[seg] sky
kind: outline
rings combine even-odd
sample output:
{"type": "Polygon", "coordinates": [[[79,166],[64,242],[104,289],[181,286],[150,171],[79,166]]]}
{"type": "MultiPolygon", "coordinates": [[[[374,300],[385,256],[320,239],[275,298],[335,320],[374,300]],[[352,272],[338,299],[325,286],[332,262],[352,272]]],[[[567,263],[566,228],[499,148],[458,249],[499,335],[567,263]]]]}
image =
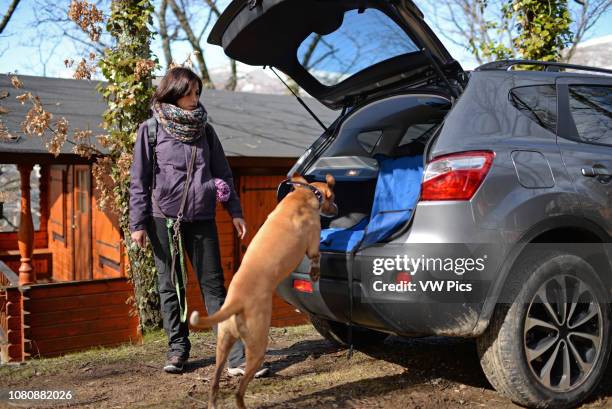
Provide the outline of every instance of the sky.
{"type": "MultiPolygon", "coordinates": [[[[32,75],[70,78],[74,69],[65,68],[64,59],[80,59],[81,54],[76,50],[73,41],[69,39],[64,39],[58,44],[50,41],[44,36],[37,35],[35,28],[33,27],[34,11],[40,4],[35,0],[22,0],[7,28],[0,38],[0,73],[6,73],[11,72],[23,75],[32,75]]],[[[465,49],[450,42],[442,36],[438,36],[442,42],[453,56],[462,64],[465,69],[472,69],[477,65],[475,60],[465,49]]],[[[221,48],[207,44],[205,48],[205,55],[210,69],[227,65],[227,61],[221,48]]],[[[612,35],[612,12],[608,12],[596,25],[589,34],[588,39],[612,35]]],[[[188,57],[191,50],[186,43],[179,43],[173,47],[174,58],[181,63],[188,57]]],[[[158,40],[152,44],[153,51],[164,64],[163,55],[158,40]]],[[[0,0],[0,13],[4,13],[11,0],[0,0]]],[[[220,0],[221,5],[227,4],[227,0],[220,0]]],[[[418,5],[426,0],[417,1],[418,5]]],[[[432,23],[428,22],[433,28],[432,23]]]]}

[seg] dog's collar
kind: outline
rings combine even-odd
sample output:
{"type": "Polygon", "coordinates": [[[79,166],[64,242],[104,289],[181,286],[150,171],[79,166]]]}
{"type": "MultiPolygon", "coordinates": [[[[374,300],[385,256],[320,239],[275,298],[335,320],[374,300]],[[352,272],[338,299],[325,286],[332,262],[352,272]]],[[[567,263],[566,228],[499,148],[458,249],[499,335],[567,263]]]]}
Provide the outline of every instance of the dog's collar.
{"type": "Polygon", "coordinates": [[[307,188],[314,194],[317,199],[319,203],[319,207],[320,209],[323,203],[323,195],[320,190],[306,183],[298,182],[291,181],[290,179],[287,179],[282,182],[293,186],[302,186],[307,188]]]}

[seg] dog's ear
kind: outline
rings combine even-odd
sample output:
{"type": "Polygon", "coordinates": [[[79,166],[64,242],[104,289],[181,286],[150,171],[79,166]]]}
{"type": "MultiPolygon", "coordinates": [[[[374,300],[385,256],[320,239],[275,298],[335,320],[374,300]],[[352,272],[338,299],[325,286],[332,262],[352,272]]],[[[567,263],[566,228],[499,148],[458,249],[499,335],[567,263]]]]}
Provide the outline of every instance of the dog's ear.
{"type": "Polygon", "coordinates": [[[326,174],[326,181],[328,189],[326,189],[325,195],[326,199],[327,199],[331,198],[332,194],[332,190],[335,185],[335,181],[334,177],[330,174],[326,174]]]}
{"type": "Polygon", "coordinates": [[[295,172],[294,173],[291,178],[291,181],[305,183],[307,184],[308,183],[307,180],[302,177],[299,173],[295,172]]]}

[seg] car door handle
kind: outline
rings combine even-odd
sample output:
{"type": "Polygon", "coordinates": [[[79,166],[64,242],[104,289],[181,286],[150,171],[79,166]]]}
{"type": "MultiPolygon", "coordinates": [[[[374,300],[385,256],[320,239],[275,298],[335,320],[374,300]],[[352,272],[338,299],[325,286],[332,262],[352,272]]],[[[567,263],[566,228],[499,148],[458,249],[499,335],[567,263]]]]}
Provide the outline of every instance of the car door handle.
{"type": "Polygon", "coordinates": [[[588,177],[595,177],[596,175],[595,169],[591,168],[581,168],[581,172],[583,176],[588,177]]]}
{"type": "Polygon", "coordinates": [[[607,169],[598,167],[594,167],[592,168],[581,168],[582,175],[586,177],[592,177],[599,176],[608,177],[612,176],[612,175],[607,169]]]}

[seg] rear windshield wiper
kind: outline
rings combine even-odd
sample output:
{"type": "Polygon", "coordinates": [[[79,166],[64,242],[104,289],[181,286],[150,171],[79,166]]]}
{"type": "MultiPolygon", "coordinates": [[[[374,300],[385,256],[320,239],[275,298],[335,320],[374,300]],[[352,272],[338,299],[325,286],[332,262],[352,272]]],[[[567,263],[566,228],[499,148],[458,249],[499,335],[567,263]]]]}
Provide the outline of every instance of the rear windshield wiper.
{"type": "MultiPolygon", "coordinates": [[[[296,98],[298,101],[307,111],[318,123],[323,129],[327,133],[328,129],[323,123],[316,115],[306,104],[301,98],[300,96],[296,94],[292,88],[288,86],[288,85],[278,74],[271,65],[269,67],[271,70],[286,87],[296,98]]],[[[264,66],[265,70],[266,66],[264,66]]]]}

